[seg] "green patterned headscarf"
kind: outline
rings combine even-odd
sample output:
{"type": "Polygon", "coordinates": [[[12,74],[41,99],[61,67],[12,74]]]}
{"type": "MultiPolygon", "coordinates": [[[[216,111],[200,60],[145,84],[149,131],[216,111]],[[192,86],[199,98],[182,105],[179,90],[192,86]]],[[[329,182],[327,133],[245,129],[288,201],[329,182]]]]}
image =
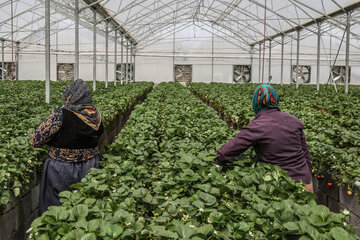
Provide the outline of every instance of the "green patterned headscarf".
{"type": "Polygon", "coordinates": [[[269,84],[261,84],[256,88],[254,92],[252,106],[253,104],[254,113],[257,114],[263,110],[273,108],[271,109],[276,109],[280,110],[279,106],[279,98],[277,93],[273,87],[269,84]]]}

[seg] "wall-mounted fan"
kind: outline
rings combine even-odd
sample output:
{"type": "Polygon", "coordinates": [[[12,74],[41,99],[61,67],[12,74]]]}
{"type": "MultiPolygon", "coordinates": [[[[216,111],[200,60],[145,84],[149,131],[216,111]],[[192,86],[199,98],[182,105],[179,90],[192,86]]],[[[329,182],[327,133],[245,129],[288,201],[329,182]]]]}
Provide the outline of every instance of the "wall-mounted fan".
{"type": "Polygon", "coordinates": [[[180,82],[191,82],[192,80],[192,65],[175,65],[175,81],[180,82]]]}
{"type": "Polygon", "coordinates": [[[16,65],[15,61],[12,65],[12,62],[4,62],[4,69],[2,69],[2,63],[0,63],[0,79],[5,80],[11,80],[12,75],[14,80],[15,78],[16,80],[16,65]],[[2,73],[4,70],[4,79],[2,79],[2,73]],[[12,72],[12,68],[13,66],[13,70],[12,72]]]}
{"type": "MultiPolygon", "coordinates": [[[[116,74],[116,79],[117,81],[121,81],[125,82],[126,74],[126,63],[121,64],[120,62],[118,65],[117,63],[116,74]]],[[[132,83],[133,79],[134,64],[127,63],[127,79],[130,83],[131,81],[132,83]]]]}
{"type": "MultiPolygon", "coordinates": [[[[331,71],[332,73],[333,81],[337,84],[344,84],[345,82],[346,71],[345,66],[333,66],[331,71]]],[[[351,69],[349,66],[348,81],[350,84],[351,69]]]]}
{"type": "Polygon", "coordinates": [[[311,77],[311,67],[309,66],[299,65],[298,74],[298,78],[296,81],[296,73],[297,67],[296,65],[292,65],[293,78],[292,80],[295,84],[298,80],[300,84],[301,83],[310,83],[311,77]]]}
{"type": "Polygon", "coordinates": [[[234,65],[233,68],[233,81],[239,83],[247,83],[251,82],[251,65],[234,65]]]}
{"type": "Polygon", "coordinates": [[[57,66],[57,81],[73,81],[74,79],[74,63],[58,63],[57,66]]]}

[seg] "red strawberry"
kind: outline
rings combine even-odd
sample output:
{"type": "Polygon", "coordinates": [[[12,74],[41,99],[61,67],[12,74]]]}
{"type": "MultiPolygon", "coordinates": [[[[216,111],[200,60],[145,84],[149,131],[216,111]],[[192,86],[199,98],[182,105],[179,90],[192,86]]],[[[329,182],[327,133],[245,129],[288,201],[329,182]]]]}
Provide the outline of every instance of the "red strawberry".
{"type": "Polygon", "coordinates": [[[326,177],[323,175],[321,175],[321,179],[324,179],[326,177]]]}
{"type": "Polygon", "coordinates": [[[317,176],[316,176],[319,181],[321,177],[319,175],[317,176]]]}
{"type": "Polygon", "coordinates": [[[331,189],[332,185],[332,183],[328,183],[328,188],[331,189]]]}
{"type": "Polygon", "coordinates": [[[350,190],[348,190],[347,193],[348,196],[351,196],[352,195],[352,191],[350,190]]]}

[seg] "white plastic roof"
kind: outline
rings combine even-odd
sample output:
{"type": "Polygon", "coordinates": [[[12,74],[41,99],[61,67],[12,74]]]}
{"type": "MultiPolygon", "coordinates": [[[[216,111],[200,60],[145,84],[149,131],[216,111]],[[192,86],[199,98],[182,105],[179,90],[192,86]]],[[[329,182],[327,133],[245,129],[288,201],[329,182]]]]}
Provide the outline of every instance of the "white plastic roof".
{"type": "MultiPolygon", "coordinates": [[[[346,11],[351,10],[351,46],[360,49],[359,9],[360,1],[348,0],[151,0],[79,0],[80,9],[92,5],[80,13],[80,25],[91,30],[93,25],[93,13],[94,7],[103,9],[108,15],[108,20],[112,19],[122,28],[121,32],[132,38],[138,49],[143,48],[160,40],[184,28],[194,26],[200,26],[205,29],[228,41],[248,49],[250,45],[255,45],[264,40],[264,29],[266,39],[278,37],[282,34],[290,35],[298,29],[302,28],[301,35],[302,39],[317,33],[317,26],[316,21],[323,20],[321,25],[322,33],[330,35],[340,40],[346,26],[346,11]],[[264,17],[266,8],[266,20],[264,17]]],[[[19,41],[24,48],[31,44],[44,45],[44,4],[45,0],[1,0],[0,5],[0,38],[8,40],[19,41]]],[[[51,34],[74,28],[74,0],[51,0],[51,34]]],[[[103,16],[99,16],[97,26],[99,34],[105,35],[105,21],[100,21],[103,16]]],[[[274,39],[274,46],[279,42],[274,39]]],[[[110,33],[114,36],[114,30],[110,33]]],[[[109,27],[114,28],[114,24],[109,27]]]]}

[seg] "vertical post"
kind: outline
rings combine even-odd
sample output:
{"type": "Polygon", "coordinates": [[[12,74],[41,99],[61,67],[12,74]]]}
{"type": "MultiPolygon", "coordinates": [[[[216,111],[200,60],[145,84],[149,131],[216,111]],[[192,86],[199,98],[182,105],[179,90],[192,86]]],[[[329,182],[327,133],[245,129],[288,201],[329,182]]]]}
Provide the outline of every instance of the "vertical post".
{"type": "Polygon", "coordinates": [[[114,49],[114,86],[116,86],[117,81],[116,76],[117,70],[116,72],[117,68],[117,30],[115,30],[115,34],[114,49]]]}
{"type": "Polygon", "coordinates": [[[253,72],[253,59],[254,49],[254,45],[251,45],[250,48],[250,57],[251,61],[250,72],[250,82],[252,82],[253,72]]]}
{"type": "Polygon", "coordinates": [[[259,67],[258,71],[259,69],[258,74],[258,83],[262,82],[261,81],[261,43],[259,43],[259,67]]]}
{"type": "Polygon", "coordinates": [[[174,22],[174,26],[173,41],[173,80],[175,83],[176,79],[175,64],[175,35],[176,25],[174,22]]]}
{"type": "Polygon", "coordinates": [[[105,44],[106,51],[105,55],[106,53],[105,60],[105,88],[109,87],[108,86],[108,40],[109,32],[108,25],[108,21],[106,21],[106,34],[105,39],[106,37],[105,44]]]}
{"type": "Polygon", "coordinates": [[[123,83],[123,79],[125,75],[124,74],[124,69],[123,54],[123,47],[124,43],[123,38],[123,34],[121,34],[121,73],[120,78],[121,84],[123,83]]]}
{"type": "Polygon", "coordinates": [[[316,85],[317,91],[319,91],[320,83],[320,50],[321,34],[321,23],[319,22],[317,22],[318,31],[317,34],[317,74],[316,85]]]}
{"type": "Polygon", "coordinates": [[[4,67],[4,51],[5,49],[4,44],[5,40],[3,39],[1,40],[2,44],[2,80],[5,80],[5,76],[4,69],[5,65],[4,67]]]}
{"type": "Polygon", "coordinates": [[[349,77],[349,58],[350,40],[350,20],[351,12],[349,11],[345,14],[347,14],[347,19],[346,36],[346,48],[345,65],[345,93],[348,93],[349,77]]]}
{"type": "Polygon", "coordinates": [[[19,80],[19,53],[20,49],[19,47],[20,43],[18,42],[16,42],[16,52],[15,56],[16,60],[16,68],[15,70],[16,80],[19,80]]]}
{"type": "Polygon", "coordinates": [[[283,74],[284,58],[284,39],[285,35],[281,35],[281,85],[283,85],[283,74]]]}
{"type": "Polygon", "coordinates": [[[291,44],[290,59],[290,65],[291,69],[290,74],[290,84],[292,83],[293,79],[293,40],[292,36],[290,36],[291,38],[291,44]]]}
{"type": "Polygon", "coordinates": [[[272,40],[270,38],[269,40],[269,63],[268,76],[269,82],[270,84],[271,76],[271,60],[272,62],[271,53],[271,44],[272,40]]]}
{"type": "Polygon", "coordinates": [[[213,82],[214,78],[214,34],[212,31],[212,67],[211,78],[211,82],[213,82]]]}
{"type": "Polygon", "coordinates": [[[296,88],[298,88],[299,84],[298,78],[299,76],[299,59],[300,43],[300,30],[301,29],[297,30],[297,48],[296,63],[296,88]]]}
{"type": "Polygon", "coordinates": [[[136,45],[134,45],[134,49],[133,52],[134,50],[133,57],[134,55],[133,69],[134,73],[133,71],[133,80],[135,83],[135,74],[136,70],[135,66],[136,58],[136,45]]]}
{"type": "Polygon", "coordinates": [[[79,0],[75,0],[75,61],[74,80],[79,79],[79,0]]]}
{"type": "Polygon", "coordinates": [[[97,48],[96,44],[97,44],[96,34],[97,34],[96,28],[96,24],[97,20],[96,19],[96,14],[97,16],[96,10],[93,10],[93,91],[96,91],[96,72],[97,68],[96,64],[97,48]]]}
{"type": "Polygon", "coordinates": [[[46,0],[45,3],[45,53],[46,51],[45,58],[45,102],[48,103],[50,102],[50,0],[46,0]]]}
{"type": "Polygon", "coordinates": [[[128,53],[129,43],[127,38],[126,41],[126,63],[125,67],[126,65],[125,72],[125,82],[127,83],[129,82],[129,78],[128,74],[129,70],[128,57],[128,53]]]}
{"type": "Polygon", "coordinates": [[[130,69],[129,82],[132,82],[133,80],[133,71],[132,60],[132,56],[133,46],[131,42],[130,43],[130,63],[129,65],[130,69]]]}

